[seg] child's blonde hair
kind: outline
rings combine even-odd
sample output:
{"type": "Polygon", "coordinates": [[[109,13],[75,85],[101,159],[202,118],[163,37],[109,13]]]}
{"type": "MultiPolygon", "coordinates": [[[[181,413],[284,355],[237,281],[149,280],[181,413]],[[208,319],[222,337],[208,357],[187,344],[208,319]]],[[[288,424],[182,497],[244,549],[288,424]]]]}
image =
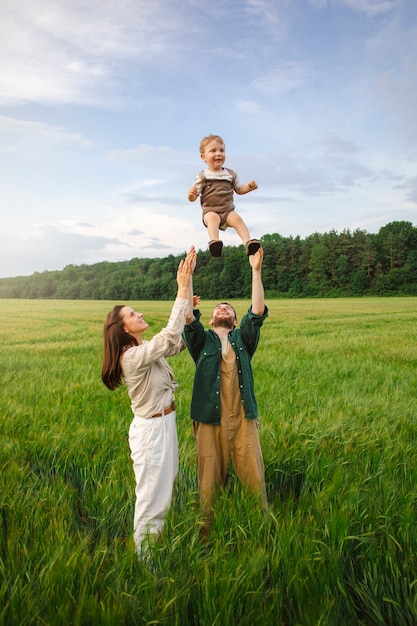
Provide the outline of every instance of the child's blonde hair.
{"type": "Polygon", "coordinates": [[[214,140],[218,141],[224,145],[222,146],[225,146],[225,142],[224,142],[223,138],[218,135],[210,134],[202,139],[200,143],[200,154],[203,154],[206,147],[210,142],[214,140]]]}

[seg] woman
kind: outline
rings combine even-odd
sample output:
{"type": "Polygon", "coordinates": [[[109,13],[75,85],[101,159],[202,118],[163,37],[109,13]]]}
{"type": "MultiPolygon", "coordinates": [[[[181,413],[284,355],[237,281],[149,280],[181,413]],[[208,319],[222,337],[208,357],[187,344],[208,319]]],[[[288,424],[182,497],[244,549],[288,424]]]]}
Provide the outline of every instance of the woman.
{"type": "Polygon", "coordinates": [[[163,528],[165,518],[171,503],[173,486],[178,470],[178,448],[175,405],[173,391],[178,386],[174,381],[172,371],[165,358],[177,354],[185,348],[181,335],[188,315],[190,319],[193,304],[192,291],[192,276],[196,263],[196,251],[191,247],[185,260],[180,261],[177,273],[178,291],[167,326],[149,341],[145,341],[142,336],[148,327],[143,315],[124,305],[115,306],[107,315],[104,325],[104,353],[102,369],[102,380],[109,389],[114,390],[124,381],[127,387],[134,416],[129,429],[129,442],[136,481],[136,500],[134,518],[134,540],[138,555],[146,554],[146,547],[142,545],[145,538],[155,540],[163,528]]]}

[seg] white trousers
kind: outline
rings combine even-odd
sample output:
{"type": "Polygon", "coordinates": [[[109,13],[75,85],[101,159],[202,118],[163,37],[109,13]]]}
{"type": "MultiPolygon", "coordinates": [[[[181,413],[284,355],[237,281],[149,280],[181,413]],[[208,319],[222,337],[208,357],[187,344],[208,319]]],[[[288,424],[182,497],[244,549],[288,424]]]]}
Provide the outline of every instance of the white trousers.
{"type": "Polygon", "coordinates": [[[138,555],[147,551],[145,547],[141,548],[143,540],[149,535],[154,540],[163,529],[165,518],[171,505],[173,486],[178,473],[178,443],[176,425],[176,412],[172,411],[169,415],[148,419],[134,417],[129,430],[129,443],[136,481],[136,499],[134,517],[134,541],[138,555]]]}

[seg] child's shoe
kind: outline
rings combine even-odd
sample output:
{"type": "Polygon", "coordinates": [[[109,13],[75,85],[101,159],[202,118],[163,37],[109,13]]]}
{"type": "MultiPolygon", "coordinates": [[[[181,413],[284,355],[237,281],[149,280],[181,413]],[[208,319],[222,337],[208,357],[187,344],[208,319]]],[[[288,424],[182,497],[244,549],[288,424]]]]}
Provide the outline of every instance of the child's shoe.
{"type": "Polygon", "coordinates": [[[213,257],[221,257],[222,253],[223,243],[221,240],[213,240],[209,242],[209,248],[210,252],[213,257]]]}
{"type": "Polygon", "coordinates": [[[259,240],[255,239],[251,239],[244,244],[247,256],[254,255],[261,246],[261,244],[259,240]]]}

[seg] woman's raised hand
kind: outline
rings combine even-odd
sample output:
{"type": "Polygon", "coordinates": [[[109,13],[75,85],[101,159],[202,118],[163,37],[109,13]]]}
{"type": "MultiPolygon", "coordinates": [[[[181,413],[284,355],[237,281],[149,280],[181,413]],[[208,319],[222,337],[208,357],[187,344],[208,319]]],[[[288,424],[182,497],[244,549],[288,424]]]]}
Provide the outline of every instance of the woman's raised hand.
{"type": "Polygon", "coordinates": [[[191,246],[187,254],[186,259],[187,261],[191,262],[192,272],[194,272],[196,266],[197,256],[196,251],[194,246],[191,246]]]}
{"type": "Polygon", "coordinates": [[[195,269],[196,265],[196,251],[193,245],[189,250],[185,259],[180,261],[177,272],[177,281],[179,289],[187,288],[190,284],[191,277],[195,269]]]}

